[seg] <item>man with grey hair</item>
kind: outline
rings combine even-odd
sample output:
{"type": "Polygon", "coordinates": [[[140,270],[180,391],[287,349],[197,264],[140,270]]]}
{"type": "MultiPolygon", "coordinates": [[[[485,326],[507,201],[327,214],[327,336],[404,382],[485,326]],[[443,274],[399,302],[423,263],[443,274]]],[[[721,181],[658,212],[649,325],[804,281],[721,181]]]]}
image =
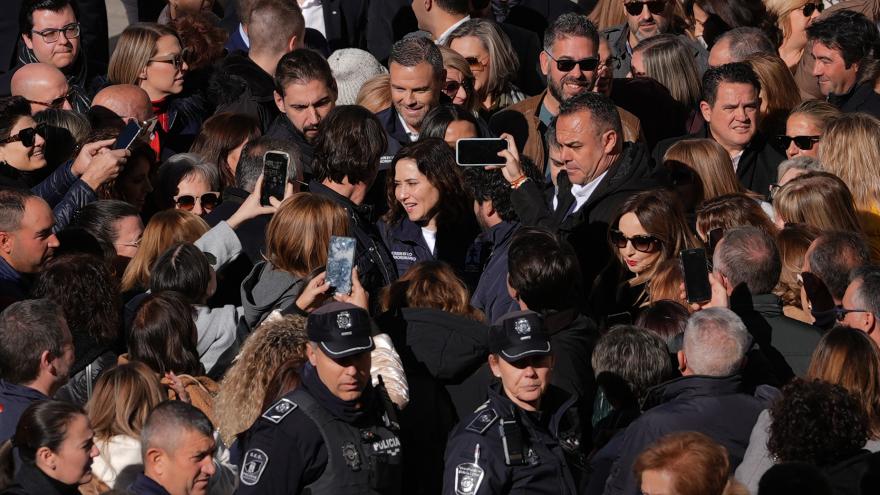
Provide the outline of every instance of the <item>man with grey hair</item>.
{"type": "Polygon", "coordinates": [[[400,147],[418,140],[422,123],[428,112],[439,104],[446,75],[442,55],[438,47],[429,39],[418,37],[403,38],[393,45],[388,64],[390,80],[392,107],[376,114],[389,136],[389,146],[388,155],[394,154],[400,147]]]}
{"type": "Polygon", "coordinates": [[[709,53],[708,63],[711,68],[735,62],[743,62],[750,56],[757,53],[767,54],[777,56],[777,50],[773,43],[760,28],[744,26],[732,29],[726,32],[716,40],[709,53]]]}
{"type": "Polygon", "coordinates": [[[167,401],[158,405],[148,416],[141,433],[141,447],[144,469],[129,488],[129,492],[138,495],[170,494],[177,495],[194,495],[207,493],[209,483],[217,470],[214,460],[216,445],[213,435],[213,425],[204,413],[190,404],[180,401],[167,401]]]}
{"type": "Polygon", "coordinates": [[[773,292],[778,283],[782,268],[780,253],[773,238],[762,230],[752,226],[745,226],[726,231],[723,238],[716,246],[713,257],[714,274],[724,287],[730,298],[730,307],[745,323],[769,366],[773,377],[769,380],[758,378],[763,381],[787,382],[796,375],[801,376],[805,375],[815,348],[821,337],[821,331],[813,326],[785,316],[781,298],[773,292]]]}
{"type": "Polygon", "coordinates": [[[842,323],[867,333],[874,342],[880,345],[880,320],[877,319],[880,315],[880,267],[874,266],[865,266],[853,270],[850,277],[850,283],[844,295],[841,307],[838,311],[838,317],[842,323]]]}
{"type": "Polygon", "coordinates": [[[705,434],[726,448],[733,469],[741,462],[749,442],[750,434],[760,412],[768,406],[779,392],[771,387],[759,387],[754,395],[746,393],[740,373],[750,342],[749,333],[742,321],[733,311],[722,308],[708,308],[691,315],[685,330],[683,349],[677,353],[682,377],[669,381],[650,390],[643,404],[644,414],[624,431],[618,443],[617,455],[604,489],[605,494],[638,494],[637,481],[632,469],[636,457],[649,445],[666,434],[684,431],[695,431],[705,434]]]}

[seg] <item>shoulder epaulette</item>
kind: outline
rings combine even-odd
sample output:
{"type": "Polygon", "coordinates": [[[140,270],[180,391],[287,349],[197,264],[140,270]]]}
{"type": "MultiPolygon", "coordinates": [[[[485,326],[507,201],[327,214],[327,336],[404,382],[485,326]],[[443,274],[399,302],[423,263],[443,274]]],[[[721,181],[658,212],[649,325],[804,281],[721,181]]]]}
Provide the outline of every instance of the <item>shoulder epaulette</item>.
{"type": "Polygon", "coordinates": [[[493,408],[485,407],[478,411],[477,415],[474,418],[465,428],[467,430],[481,435],[497,420],[498,416],[497,412],[493,408]]]}
{"type": "Polygon", "coordinates": [[[270,421],[276,424],[280,423],[285,417],[298,407],[296,403],[286,398],[282,398],[262,414],[262,418],[270,421]]]}

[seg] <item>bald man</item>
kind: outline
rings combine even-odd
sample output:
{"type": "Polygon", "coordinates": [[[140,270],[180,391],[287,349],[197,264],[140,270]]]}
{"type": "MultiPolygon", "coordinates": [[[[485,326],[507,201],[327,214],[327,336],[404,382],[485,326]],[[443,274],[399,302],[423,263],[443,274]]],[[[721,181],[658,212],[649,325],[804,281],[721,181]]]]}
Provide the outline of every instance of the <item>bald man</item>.
{"type": "Polygon", "coordinates": [[[32,63],[21,66],[13,75],[11,82],[11,95],[16,96],[22,96],[29,102],[32,114],[50,108],[72,110],[70,89],[65,75],[56,67],[45,63],[32,63]]]}
{"type": "Polygon", "coordinates": [[[154,116],[151,103],[148,94],[138,86],[127,84],[110,85],[98,92],[93,99],[89,115],[93,128],[117,128],[132,120],[142,122],[148,120],[154,116]]]}

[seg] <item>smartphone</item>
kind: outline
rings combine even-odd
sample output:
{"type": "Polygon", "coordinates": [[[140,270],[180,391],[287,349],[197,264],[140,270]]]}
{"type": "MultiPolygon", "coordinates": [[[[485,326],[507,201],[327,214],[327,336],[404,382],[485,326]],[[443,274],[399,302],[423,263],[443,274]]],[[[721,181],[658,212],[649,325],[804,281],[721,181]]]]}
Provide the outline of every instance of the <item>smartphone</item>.
{"type": "Polygon", "coordinates": [[[697,249],[689,249],[680,251],[680,262],[683,275],[687,299],[688,303],[697,303],[707,301],[711,299],[711,287],[708,276],[709,274],[706,252],[702,247],[697,249]]]}
{"type": "Polygon", "coordinates": [[[142,131],[143,129],[140,123],[135,120],[131,120],[122,130],[118,136],[113,146],[113,150],[128,149],[135,140],[142,135],[142,131]]]}
{"type": "Polygon", "coordinates": [[[501,165],[505,164],[505,159],[497,154],[501,151],[508,149],[508,144],[506,140],[498,138],[463,138],[456,141],[456,160],[459,166],[474,166],[501,165]]]}
{"type": "Polygon", "coordinates": [[[260,199],[261,205],[266,206],[270,205],[269,197],[274,197],[280,201],[284,198],[286,184],[288,179],[287,172],[290,158],[288,153],[280,151],[274,151],[270,150],[264,154],[263,163],[263,178],[260,199]]]}
{"type": "Polygon", "coordinates": [[[328,253],[326,273],[326,280],[332,291],[337,294],[350,294],[352,290],[352,271],[354,263],[356,240],[351,237],[331,236],[328,253]]]}

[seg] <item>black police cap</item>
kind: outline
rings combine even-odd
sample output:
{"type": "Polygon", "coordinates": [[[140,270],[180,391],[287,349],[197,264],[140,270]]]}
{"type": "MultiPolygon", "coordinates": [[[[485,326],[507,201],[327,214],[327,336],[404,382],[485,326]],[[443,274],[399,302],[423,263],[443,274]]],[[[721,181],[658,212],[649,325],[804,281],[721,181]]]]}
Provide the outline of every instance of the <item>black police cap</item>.
{"type": "Polygon", "coordinates": [[[505,315],[498,319],[495,325],[491,327],[489,335],[490,352],[501,356],[504,360],[512,363],[529,356],[547,355],[551,352],[550,343],[545,334],[541,317],[537,313],[530,311],[516,311],[505,315]]]}
{"type": "Polygon", "coordinates": [[[309,315],[306,324],[306,329],[309,340],[318,343],[326,354],[332,358],[342,358],[373,350],[374,344],[371,335],[371,328],[369,314],[363,309],[348,303],[334,302],[319,308],[309,315]]]}

